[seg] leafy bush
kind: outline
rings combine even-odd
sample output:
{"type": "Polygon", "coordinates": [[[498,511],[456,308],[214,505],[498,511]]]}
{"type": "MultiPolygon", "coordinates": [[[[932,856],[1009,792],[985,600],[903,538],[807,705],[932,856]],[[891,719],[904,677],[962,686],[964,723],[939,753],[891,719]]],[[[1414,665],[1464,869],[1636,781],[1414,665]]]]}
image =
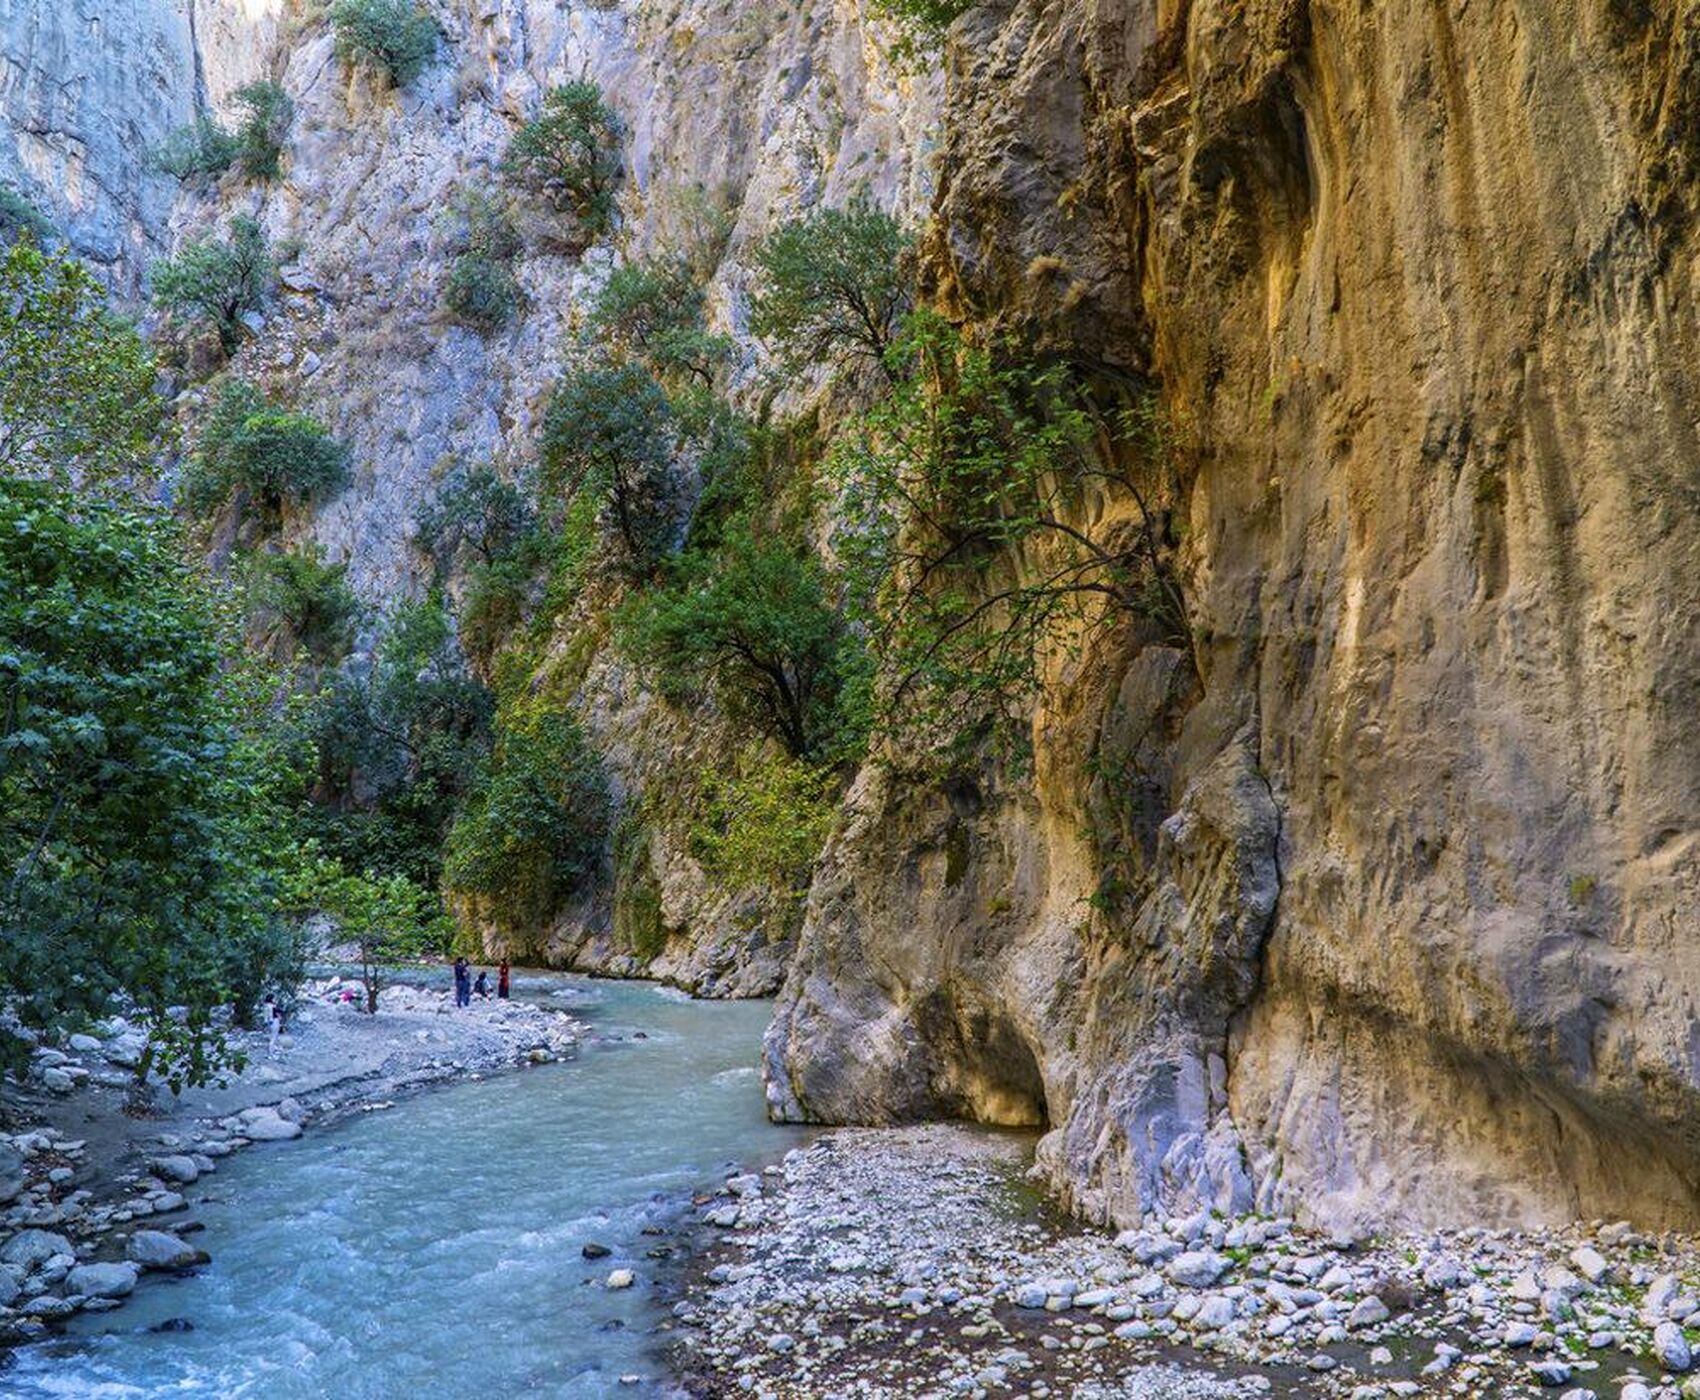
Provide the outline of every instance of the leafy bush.
{"type": "Polygon", "coordinates": [[[1037,681],[1039,658],[1051,644],[1076,645],[1094,627],[1134,619],[1157,641],[1189,646],[1185,606],[1172,572],[1165,528],[1132,472],[1104,465],[1093,447],[1107,431],[1135,440],[1145,431],[1136,423],[1104,424],[1061,365],[1034,363],[1013,346],[975,347],[936,315],[916,313],[888,359],[896,377],[893,391],[837,437],[830,463],[841,493],[845,527],[836,543],[881,670],[875,699],[887,730],[909,725],[914,738],[954,740],[979,724],[997,728],[1021,713],[1037,681]],[[1136,512],[1099,527],[1071,523],[1087,491],[1124,495],[1136,512]]]}
{"type": "Polygon", "coordinates": [[[837,782],[831,769],[815,767],[757,744],[742,750],[733,766],[704,773],[689,832],[691,853],[715,876],[734,888],[759,885],[782,891],[800,892],[828,834],[836,806],[837,782]]]}
{"type": "Polygon", "coordinates": [[[495,746],[476,792],[449,832],[443,867],[444,886],[453,893],[483,897],[493,918],[505,929],[516,933],[542,925],[577,886],[596,872],[608,831],[610,798],[601,765],[573,717],[528,694],[505,703],[499,715],[495,746]]]}
{"type": "Polygon", "coordinates": [[[587,324],[587,335],[643,362],[657,375],[668,378],[689,376],[711,386],[715,371],[728,356],[732,345],[726,337],[710,334],[706,328],[704,291],[684,257],[666,257],[623,264],[610,275],[595,299],[587,324]]]}
{"type": "Polygon", "coordinates": [[[210,117],[202,115],[187,125],[174,130],[149,155],[149,162],[156,168],[181,180],[221,174],[235,162],[241,150],[241,142],[210,117]]]}
{"type": "Polygon", "coordinates": [[[443,841],[455,813],[473,787],[490,742],[492,695],[467,673],[439,598],[399,607],[383,631],[370,666],[345,668],[316,706],[309,723],[319,762],[313,823],[323,848],[350,869],[404,874],[423,886],[436,887],[440,876],[443,841]]]}
{"type": "Polygon", "coordinates": [[[251,619],[261,626],[270,618],[282,623],[314,662],[323,665],[337,660],[347,652],[362,610],[346,581],[346,566],[325,563],[321,549],[314,547],[302,552],[261,552],[251,556],[245,570],[251,619]]]}
{"type": "Polygon", "coordinates": [[[336,0],[330,11],[337,56],[351,65],[368,66],[380,70],[393,87],[404,87],[428,67],[435,54],[439,38],[437,22],[413,0],[336,0]]]}
{"type": "Polygon", "coordinates": [[[271,977],[277,951],[275,882],[284,827],[273,801],[277,777],[261,711],[248,707],[239,670],[226,670],[214,598],[186,565],[170,524],[153,514],[100,501],[85,488],[70,492],[0,474],[0,731],[0,994],[25,1025],[59,1032],[119,1009],[146,1020],[154,1037],[141,1071],[159,1070],[174,1088],[208,1079],[227,1061],[212,1012],[271,977]]]}
{"type": "Polygon", "coordinates": [[[273,180],[280,174],[282,155],[295,111],[293,100],[279,84],[269,81],[258,81],[238,89],[233,97],[245,113],[236,131],[237,160],[244,172],[252,178],[260,180],[273,180]]]}
{"type": "Polygon", "coordinates": [[[238,487],[258,498],[269,512],[331,495],[346,482],[349,449],[314,418],[277,407],[249,382],[234,378],[224,384],[203,431],[186,492],[191,507],[203,510],[219,503],[238,487]]]}
{"type": "Polygon", "coordinates": [[[204,115],[170,133],[148,156],[152,166],[181,180],[220,174],[237,164],[249,177],[266,181],[278,176],[283,148],[294,113],[293,101],[279,84],[263,80],[239,88],[233,96],[244,114],[234,134],[204,115]]]}
{"type": "Polygon", "coordinates": [[[458,319],[484,334],[488,334],[508,324],[517,312],[521,298],[519,285],[508,265],[473,252],[464,252],[457,256],[452,266],[445,294],[446,304],[458,319]]]}
{"type": "Polygon", "coordinates": [[[751,327],[756,335],[772,341],[790,364],[843,364],[857,359],[885,366],[913,294],[913,240],[890,216],[859,196],[842,209],[823,208],[774,230],[755,251],[757,279],[752,298],[751,327]]]}
{"type": "Polygon", "coordinates": [[[14,244],[26,236],[39,245],[47,243],[53,236],[55,231],[51,221],[30,201],[9,182],[0,179],[0,248],[14,244]]]}
{"type": "Polygon", "coordinates": [[[571,502],[584,493],[597,502],[608,530],[620,541],[633,565],[645,569],[665,551],[678,515],[668,466],[674,442],[672,407],[654,376],[635,364],[579,367],[566,375],[555,388],[545,415],[541,448],[544,487],[571,502]]]}
{"type": "Polygon", "coordinates": [[[523,303],[523,295],[510,265],[523,246],[507,207],[490,196],[474,191],[461,196],[455,212],[461,226],[455,238],[459,247],[445,291],[445,303],[458,319],[486,335],[508,324],[523,303]]]}
{"type": "Polygon", "coordinates": [[[105,290],[79,261],[43,251],[26,238],[0,254],[0,476],[47,476],[91,486],[140,472],[150,456],[163,411],[153,388],[157,367],[132,327],[108,311],[105,290]]]}
{"type": "Polygon", "coordinates": [[[680,699],[706,680],[724,712],[752,732],[778,740],[794,758],[819,754],[830,730],[844,625],[827,598],[821,566],[813,554],[756,537],[745,525],[730,532],[718,553],[683,555],[667,584],[635,598],[620,616],[621,643],[656,678],[664,694],[680,699]]]}
{"type": "Polygon", "coordinates": [[[156,262],[150,273],[154,302],[174,316],[215,330],[227,354],[239,345],[242,314],[262,308],[274,268],[263,231],[252,218],[240,215],[231,218],[227,240],[208,237],[193,241],[173,257],[156,262]]]}
{"type": "Polygon", "coordinates": [[[419,543],[444,570],[463,549],[486,566],[511,555],[535,526],[535,512],[520,487],[503,479],[487,463],[458,472],[445,483],[439,495],[420,512],[416,519],[419,543]]]}
{"type": "Polygon", "coordinates": [[[578,80],[555,87],[546,95],[541,113],[515,134],[504,157],[503,169],[518,183],[548,197],[557,211],[572,214],[586,242],[594,240],[610,228],[615,213],[614,191],[621,172],[620,143],[623,131],[618,115],[605,103],[600,88],[590,80],[578,80]]]}

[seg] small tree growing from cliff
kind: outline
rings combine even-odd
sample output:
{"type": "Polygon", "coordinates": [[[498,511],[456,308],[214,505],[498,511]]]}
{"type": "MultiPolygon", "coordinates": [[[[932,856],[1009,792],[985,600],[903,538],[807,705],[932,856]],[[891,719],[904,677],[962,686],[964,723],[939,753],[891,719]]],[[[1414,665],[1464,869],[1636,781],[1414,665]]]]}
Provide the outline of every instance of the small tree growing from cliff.
{"type": "Polygon", "coordinates": [[[248,557],[243,571],[247,589],[251,634],[276,634],[276,623],[282,623],[312,661],[320,665],[331,664],[346,654],[361,614],[360,603],[346,582],[346,566],[327,563],[317,545],[298,550],[263,551],[248,557]]]}
{"type": "Polygon", "coordinates": [[[236,130],[237,160],[245,174],[256,180],[273,180],[280,174],[282,156],[295,112],[293,100],[279,84],[266,80],[246,85],[233,94],[244,115],[236,130]]]}
{"type": "MultiPolygon", "coordinates": [[[[1150,423],[1127,419],[1106,429],[1062,365],[1033,363],[1012,347],[977,347],[937,316],[918,312],[891,351],[894,390],[838,438],[832,458],[847,526],[837,541],[880,668],[875,698],[886,726],[925,740],[954,740],[984,724],[996,728],[1023,709],[1047,650],[1076,648],[1088,631],[1107,622],[1135,620],[1155,639],[1190,649],[1186,611],[1171,568],[1164,524],[1132,471],[1117,469],[1105,438],[1148,438],[1150,423]],[[1087,493],[1130,501],[1132,511],[1106,525],[1082,524],[1087,493]]],[[[1155,456],[1146,440],[1135,455],[1155,456]]]]}
{"type": "Polygon", "coordinates": [[[615,209],[614,192],[621,170],[620,145],[623,129],[619,118],[594,82],[583,78],[557,86],[546,96],[541,113],[516,133],[503,160],[503,169],[518,183],[548,197],[557,211],[573,214],[586,243],[602,235],[611,226],[615,209]]]}
{"type": "Polygon", "coordinates": [[[262,308],[274,268],[266,239],[258,223],[246,215],[232,217],[225,240],[211,236],[191,241],[177,255],[157,262],[149,273],[154,301],[174,317],[215,331],[227,355],[239,345],[242,315],[262,308]]]}
{"type": "Polygon", "coordinates": [[[241,489],[259,500],[268,514],[276,515],[285,505],[298,505],[331,496],[346,480],[350,450],[313,417],[287,410],[269,401],[253,383],[233,378],[224,384],[205,426],[185,484],[185,496],[191,507],[204,510],[224,500],[233,489],[241,489]]]}
{"type": "Polygon", "coordinates": [[[27,236],[38,245],[46,244],[55,234],[51,221],[8,181],[0,180],[0,248],[7,247],[27,236]]]}
{"type": "Polygon", "coordinates": [[[683,255],[633,261],[615,269],[598,293],[587,324],[587,333],[592,342],[610,345],[648,365],[654,373],[666,380],[693,379],[705,388],[713,385],[715,372],[731,352],[729,339],[710,333],[706,326],[706,294],[683,255]]]}
{"type": "Polygon", "coordinates": [[[776,228],[757,249],[754,260],[757,275],[752,299],[751,329],[773,343],[789,364],[843,364],[858,361],[886,367],[904,315],[912,302],[913,241],[890,216],[860,196],[841,209],[823,208],[776,228]]]}
{"type": "Polygon", "coordinates": [[[469,192],[460,199],[456,213],[462,225],[457,237],[458,250],[445,290],[445,304],[459,320],[486,335],[500,329],[515,316],[524,298],[511,266],[523,246],[505,204],[481,192],[469,192]]]}
{"type": "Polygon", "coordinates": [[[544,488],[570,502],[585,493],[597,502],[606,527],[621,544],[629,562],[640,571],[648,569],[665,550],[678,516],[669,466],[674,442],[673,413],[665,393],[649,372],[634,364],[574,368],[557,384],[546,413],[541,446],[544,488]]]}
{"type": "Polygon", "coordinates": [[[337,56],[352,65],[371,67],[381,72],[393,87],[404,87],[427,68],[435,54],[440,34],[434,18],[412,0],[336,0],[330,11],[337,56]]]}

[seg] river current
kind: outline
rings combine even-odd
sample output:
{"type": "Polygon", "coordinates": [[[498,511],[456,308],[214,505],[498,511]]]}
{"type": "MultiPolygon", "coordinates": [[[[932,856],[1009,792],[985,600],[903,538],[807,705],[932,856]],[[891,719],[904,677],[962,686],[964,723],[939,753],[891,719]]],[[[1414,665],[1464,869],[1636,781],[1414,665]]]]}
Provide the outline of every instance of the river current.
{"type": "Polygon", "coordinates": [[[661,1237],[643,1232],[674,1218],[690,1189],[716,1181],[727,1165],[768,1159],[799,1138],[766,1122],[756,1061],[767,1004],[697,1002],[653,985],[561,977],[526,977],[518,990],[569,1005],[595,1028],[576,1060],[432,1091],[285,1143],[239,1153],[190,1191],[212,1265],[185,1279],[145,1280],[124,1309],[78,1319],[63,1337],[23,1350],[0,1373],[0,1395],[23,1397],[342,1397],[399,1400],[450,1398],[656,1396],[668,1393],[655,1330],[665,1311],[653,1288],[661,1237]],[[608,1290],[602,1281],[620,1266],[634,1270],[640,1283],[627,1291],[608,1290]],[[608,1258],[586,1261],[580,1247],[593,1240],[613,1250],[608,1258]],[[193,1330],[153,1330],[180,1318],[193,1330]]]}

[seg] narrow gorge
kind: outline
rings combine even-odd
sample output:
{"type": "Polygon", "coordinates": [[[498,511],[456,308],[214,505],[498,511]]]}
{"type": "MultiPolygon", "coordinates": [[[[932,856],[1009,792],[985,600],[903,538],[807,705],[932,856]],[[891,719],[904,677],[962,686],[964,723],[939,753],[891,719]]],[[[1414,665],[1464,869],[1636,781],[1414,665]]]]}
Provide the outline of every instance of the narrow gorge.
{"type": "Polygon", "coordinates": [[[1124,1230],[1164,1215],[1266,1216],[1341,1234],[1622,1220],[1651,1233],[1700,1225],[1700,47],[1700,8],[1674,0],[1377,6],[1333,0],[799,0],[429,0],[429,52],[403,81],[364,60],[317,0],[0,0],[0,176],[158,344],[167,424],[156,480],[216,578],[287,571],[296,591],[238,624],[291,691],[382,712],[384,686],[417,684],[487,737],[420,793],[435,738],[337,756],[325,721],[307,791],[321,846],[382,864],[418,827],[451,834],[406,875],[437,896],[474,957],[665,982],[707,998],[776,997],[761,1056],[768,1114],[782,1123],[885,1126],[959,1120],[1037,1132],[1036,1175],[1075,1218],[1124,1230]],[[319,424],[345,455],[334,488],[293,497],[204,481],[230,384],[319,424]],[[159,269],[243,225],[268,249],[264,288],[208,338],[162,298],[159,269]],[[509,868],[523,753],[549,783],[594,767],[596,830],[553,836],[546,870],[509,868]],[[571,92],[607,142],[583,189],[526,181],[515,143],[571,92]],[[235,131],[258,83],[287,101],[273,176],[198,162],[208,130],[235,131]],[[801,333],[847,284],[861,320],[801,333]],[[794,264],[823,279],[784,302],[794,264]],[[959,453],[928,479],[928,443],[959,453]]]}

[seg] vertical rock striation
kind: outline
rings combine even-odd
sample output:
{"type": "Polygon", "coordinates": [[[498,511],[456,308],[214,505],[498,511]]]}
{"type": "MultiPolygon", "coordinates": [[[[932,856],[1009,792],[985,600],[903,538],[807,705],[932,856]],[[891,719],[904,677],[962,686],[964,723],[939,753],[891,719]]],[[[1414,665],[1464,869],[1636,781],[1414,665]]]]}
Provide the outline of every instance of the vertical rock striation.
{"type": "Polygon", "coordinates": [[[1691,1225],[1700,1204],[1696,816],[1700,794],[1696,368],[1693,96],[1700,18],[1687,4],[1428,7],[1071,0],[976,11],[957,26],[933,258],[940,295],[963,316],[1070,345],[1089,368],[1157,376],[1183,450],[1186,584],[1196,641],[1196,687],[1163,686],[1150,650],[1090,658],[1084,678],[1048,688],[1034,722],[1043,760],[1032,791],[981,794],[967,816],[945,794],[862,781],[855,821],[831,850],[767,1051],[776,1112],[882,1120],[945,1111],[997,1118],[1010,1092],[1050,1128],[1041,1159],[1083,1211],[1125,1219],[1158,1201],[1257,1202],[1332,1221],[1529,1220],[1610,1213],[1691,1225]],[[1093,756],[1132,728],[1148,753],[1116,790],[1131,823],[1156,799],[1154,857],[1131,894],[1103,908],[1093,756]],[[963,1031],[979,1024],[1023,1046],[990,1092],[963,1031]],[[939,854],[959,829],[974,852],[952,885],[939,854]]]}

